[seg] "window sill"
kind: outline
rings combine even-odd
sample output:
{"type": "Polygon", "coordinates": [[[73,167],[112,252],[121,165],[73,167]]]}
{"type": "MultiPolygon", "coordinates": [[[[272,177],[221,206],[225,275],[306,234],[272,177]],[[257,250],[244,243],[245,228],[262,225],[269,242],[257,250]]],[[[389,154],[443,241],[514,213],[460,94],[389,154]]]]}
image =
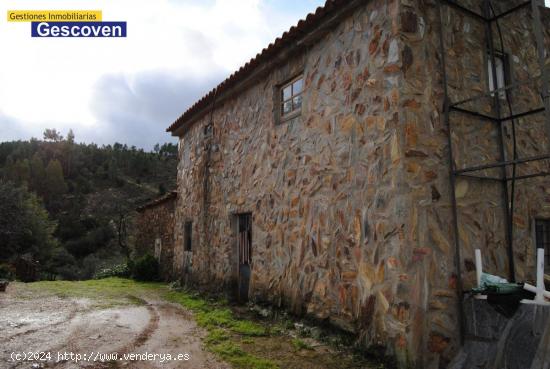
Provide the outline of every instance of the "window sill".
{"type": "Polygon", "coordinates": [[[279,121],[277,125],[288,123],[288,122],[293,120],[301,116],[301,111],[296,111],[298,112],[291,113],[287,115],[280,117],[279,121]]]}

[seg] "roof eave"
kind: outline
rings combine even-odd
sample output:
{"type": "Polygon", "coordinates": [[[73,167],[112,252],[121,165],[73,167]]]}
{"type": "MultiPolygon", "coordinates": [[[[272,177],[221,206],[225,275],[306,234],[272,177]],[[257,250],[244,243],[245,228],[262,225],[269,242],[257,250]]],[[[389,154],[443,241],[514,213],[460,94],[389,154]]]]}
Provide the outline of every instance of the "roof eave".
{"type": "Polygon", "coordinates": [[[293,27],[246,64],[199,100],[177,119],[165,130],[175,136],[180,137],[184,135],[187,129],[207,113],[211,111],[214,105],[218,106],[230,97],[243,90],[262,76],[269,72],[275,67],[303,50],[303,47],[314,44],[336,26],[341,19],[346,17],[361,4],[365,4],[368,0],[353,0],[349,1],[341,0],[329,0],[323,8],[318,8],[315,14],[309,14],[305,20],[301,20],[296,27],[293,27]],[[317,17],[322,19],[310,19],[317,17]],[[311,25],[317,21],[320,23],[311,25]]]}

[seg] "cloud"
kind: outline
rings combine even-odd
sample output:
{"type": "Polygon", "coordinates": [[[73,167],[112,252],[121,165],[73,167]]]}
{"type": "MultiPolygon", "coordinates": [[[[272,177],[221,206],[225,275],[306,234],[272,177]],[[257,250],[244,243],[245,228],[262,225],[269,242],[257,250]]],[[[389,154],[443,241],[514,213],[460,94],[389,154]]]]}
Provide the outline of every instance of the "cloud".
{"type": "Polygon", "coordinates": [[[0,141],[8,141],[21,139],[25,137],[29,137],[30,132],[24,129],[24,125],[16,119],[5,114],[0,111],[0,141]]]}
{"type": "MultiPolygon", "coordinates": [[[[155,0],[154,5],[148,0],[58,0],[48,2],[47,9],[102,9],[104,20],[128,21],[128,37],[124,39],[42,39],[30,38],[29,23],[0,22],[0,49],[7,51],[0,60],[0,120],[0,139],[28,139],[30,134],[40,137],[44,128],[56,127],[65,133],[70,127],[74,130],[78,140],[101,143],[122,142],[146,148],[171,139],[164,129],[196,100],[252,57],[324,0],[305,0],[298,2],[287,0],[155,0]],[[7,134],[3,128],[9,125],[10,129],[7,134]]],[[[7,9],[44,9],[44,0],[5,0],[0,2],[0,13],[6,14],[7,9]]]]}
{"type": "MultiPolygon", "coordinates": [[[[40,139],[43,137],[43,133],[46,128],[55,128],[65,135],[71,129],[78,126],[78,124],[74,122],[66,122],[62,123],[51,121],[30,122],[22,120],[0,111],[0,141],[27,140],[31,138],[36,138],[40,139]]],[[[83,135],[90,135],[89,128],[80,128],[79,133],[83,135]]]]}
{"type": "Polygon", "coordinates": [[[224,71],[220,69],[211,72],[211,76],[200,78],[168,71],[152,71],[135,74],[129,77],[123,74],[104,75],[95,86],[92,100],[91,109],[98,122],[95,128],[97,137],[116,137],[119,142],[123,142],[150,149],[157,142],[164,142],[173,140],[165,130],[184,110],[219,82],[223,77],[224,71]]]}

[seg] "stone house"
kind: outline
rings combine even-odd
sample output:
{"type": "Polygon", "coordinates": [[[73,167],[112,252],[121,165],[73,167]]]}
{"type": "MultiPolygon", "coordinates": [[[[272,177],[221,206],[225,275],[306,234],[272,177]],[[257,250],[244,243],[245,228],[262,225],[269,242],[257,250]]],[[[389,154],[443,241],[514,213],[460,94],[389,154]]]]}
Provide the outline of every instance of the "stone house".
{"type": "Polygon", "coordinates": [[[520,281],[534,279],[535,247],[550,247],[550,181],[541,174],[549,173],[549,100],[543,97],[547,82],[541,77],[541,64],[550,62],[537,54],[538,49],[550,50],[550,15],[541,2],[472,0],[329,0],[192,106],[167,129],[179,139],[178,194],[175,222],[174,274],[200,286],[228,291],[241,300],[264,300],[321,319],[358,335],[367,346],[383,345],[402,367],[445,368],[460,346],[464,320],[463,293],[475,286],[474,248],[483,250],[485,271],[520,281]],[[515,87],[490,93],[493,88],[515,87]]]}
{"type": "Polygon", "coordinates": [[[173,267],[174,263],[173,259],[174,249],[175,206],[177,199],[177,192],[172,191],[137,208],[138,215],[136,220],[135,247],[135,251],[137,255],[151,254],[159,261],[161,278],[166,281],[174,280],[173,267]]]}

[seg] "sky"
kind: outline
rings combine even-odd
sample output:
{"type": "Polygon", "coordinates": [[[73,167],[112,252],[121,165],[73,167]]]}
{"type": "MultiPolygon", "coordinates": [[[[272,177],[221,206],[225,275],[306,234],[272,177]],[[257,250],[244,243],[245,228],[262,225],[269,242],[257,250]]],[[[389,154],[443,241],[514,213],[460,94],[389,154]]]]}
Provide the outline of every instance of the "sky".
{"type": "Polygon", "coordinates": [[[65,134],[72,128],[79,142],[113,143],[117,141],[149,150],[157,143],[176,141],[164,130],[192,104],[308,13],[323,4],[324,0],[32,0],[1,0],[0,14],[6,14],[7,10],[48,9],[81,9],[102,10],[104,21],[126,21],[128,25],[128,38],[31,38],[29,23],[8,23],[3,15],[0,19],[0,141],[35,138],[41,138],[45,128],[56,128],[65,134]]]}
{"type": "Polygon", "coordinates": [[[0,51],[0,141],[41,138],[45,128],[55,128],[65,134],[72,128],[78,142],[95,142],[101,144],[120,142],[150,150],[158,142],[176,142],[165,129],[192,104],[302,18],[323,4],[323,0],[48,0],[2,0],[0,6],[0,51]],[[5,16],[8,10],[32,10],[70,9],[103,10],[103,21],[127,21],[128,38],[31,38],[29,23],[8,23],[5,16]]]}

